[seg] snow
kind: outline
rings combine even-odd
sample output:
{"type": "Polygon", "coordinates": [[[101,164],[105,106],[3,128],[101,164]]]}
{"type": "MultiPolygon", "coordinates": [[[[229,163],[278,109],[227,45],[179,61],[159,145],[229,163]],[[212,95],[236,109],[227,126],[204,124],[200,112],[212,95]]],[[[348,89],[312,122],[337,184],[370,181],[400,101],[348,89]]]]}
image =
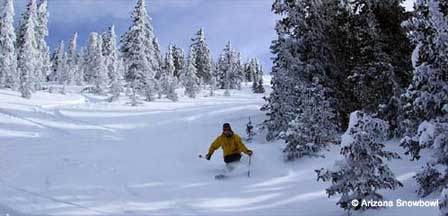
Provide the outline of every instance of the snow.
{"type": "Polygon", "coordinates": [[[350,131],[355,127],[355,124],[359,122],[359,117],[358,119],[359,111],[356,111],[351,113],[349,119],[349,123],[348,127],[346,131],[341,137],[341,147],[345,147],[351,145],[353,142],[354,141],[352,135],[350,135],[350,131]]]}
{"type": "Polygon", "coordinates": [[[434,139],[435,130],[435,126],[429,122],[427,121],[425,121],[421,123],[418,128],[418,134],[420,134],[419,139],[419,143],[428,143],[429,141],[434,139]]]}
{"type": "MultiPolygon", "coordinates": [[[[263,132],[259,131],[252,142],[246,145],[255,152],[251,162],[251,178],[247,177],[248,157],[243,156],[242,162],[229,179],[216,181],[213,177],[225,168],[220,149],[209,162],[197,156],[206,153],[210,144],[220,133],[222,123],[230,122],[235,132],[245,138],[244,128],[250,116],[254,125],[261,123],[266,117],[259,109],[264,103],[263,96],[269,94],[269,87],[266,94],[251,94],[250,85],[243,85],[243,91],[231,90],[231,97],[224,97],[224,90],[217,90],[215,96],[209,97],[205,89],[195,100],[180,94],[179,103],[163,99],[133,107],[126,104],[130,100],[124,96],[112,103],[106,102],[107,98],[77,93],[68,87],[67,95],[38,92],[29,100],[22,99],[19,93],[7,90],[0,90],[0,215],[80,216],[87,215],[266,215],[344,215],[344,211],[336,206],[337,197],[329,199],[325,193],[326,183],[316,182],[315,169],[331,167],[339,157],[340,146],[332,146],[325,154],[327,158],[305,158],[294,162],[284,163],[282,152],[285,143],[269,143],[265,141],[263,132]]],[[[419,200],[414,191],[417,184],[412,176],[426,161],[410,162],[404,155],[402,160],[394,160],[389,165],[405,186],[395,191],[384,192],[385,199],[396,199],[419,200]]],[[[370,210],[356,215],[438,215],[438,208],[389,208],[378,210],[370,210]]],[[[397,140],[392,140],[387,144],[387,149],[402,153],[397,140]]],[[[427,200],[436,199],[430,196],[427,200]]]]}

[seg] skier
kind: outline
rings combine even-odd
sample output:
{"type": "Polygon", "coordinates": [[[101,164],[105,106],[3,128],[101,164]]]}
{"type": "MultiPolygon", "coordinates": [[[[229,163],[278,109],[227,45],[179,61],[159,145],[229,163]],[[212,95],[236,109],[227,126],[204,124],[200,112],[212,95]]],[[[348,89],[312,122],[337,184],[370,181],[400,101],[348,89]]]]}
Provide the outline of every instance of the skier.
{"type": "Polygon", "coordinates": [[[240,160],[241,156],[241,151],[250,156],[254,153],[246,147],[239,136],[233,132],[229,123],[225,123],[223,126],[223,133],[215,139],[216,140],[212,143],[206,156],[206,159],[209,160],[214,152],[216,150],[221,146],[223,150],[224,161],[229,172],[233,170],[235,166],[240,160]]]}

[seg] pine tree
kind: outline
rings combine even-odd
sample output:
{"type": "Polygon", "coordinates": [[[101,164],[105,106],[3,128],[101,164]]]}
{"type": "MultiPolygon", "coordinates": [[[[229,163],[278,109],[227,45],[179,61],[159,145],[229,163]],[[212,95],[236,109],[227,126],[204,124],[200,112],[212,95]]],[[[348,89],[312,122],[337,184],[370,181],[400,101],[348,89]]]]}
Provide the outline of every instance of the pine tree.
{"type": "Polygon", "coordinates": [[[94,86],[93,87],[93,92],[97,94],[105,94],[105,89],[107,88],[108,80],[108,76],[107,74],[108,70],[105,59],[102,52],[103,50],[103,43],[102,36],[100,35],[98,36],[97,45],[95,51],[95,58],[93,66],[93,72],[94,76],[93,81],[94,86]]]}
{"type": "Polygon", "coordinates": [[[241,53],[239,52],[238,51],[237,56],[235,68],[235,85],[236,89],[241,90],[241,85],[244,80],[245,75],[244,74],[244,69],[241,58],[241,53]]]}
{"type": "Polygon", "coordinates": [[[329,75],[336,82],[332,82],[333,87],[329,87],[332,91],[335,98],[335,106],[341,126],[345,129],[349,113],[360,109],[375,112],[390,123],[391,131],[395,133],[399,122],[401,104],[400,95],[409,83],[411,67],[410,56],[412,51],[410,43],[406,38],[407,30],[400,25],[409,15],[399,1],[359,0],[361,1],[340,1],[340,4],[329,4],[328,8],[333,8],[326,28],[328,33],[327,40],[333,57],[328,59],[332,66],[329,75]]]}
{"type": "Polygon", "coordinates": [[[263,75],[264,73],[262,67],[258,62],[258,60],[254,59],[252,64],[248,67],[250,67],[250,72],[249,72],[252,77],[251,80],[253,81],[252,90],[255,93],[265,93],[265,90],[263,84],[263,75]]]}
{"type": "Polygon", "coordinates": [[[110,102],[117,100],[119,96],[123,89],[120,82],[121,78],[121,74],[120,69],[121,65],[121,61],[118,54],[115,29],[115,26],[111,26],[107,32],[103,33],[103,49],[102,53],[104,57],[107,70],[108,79],[110,80],[110,90],[109,90],[112,95],[109,100],[110,102]]]}
{"type": "MultiPolygon", "coordinates": [[[[448,174],[447,170],[448,166],[448,153],[447,149],[448,139],[448,112],[446,112],[445,117],[430,121],[426,121],[421,124],[418,129],[418,135],[415,137],[420,139],[416,142],[421,148],[416,152],[410,152],[414,157],[419,158],[419,154],[422,149],[431,149],[433,153],[431,158],[424,168],[416,174],[415,178],[420,187],[417,190],[418,195],[424,197],[432,194],[441,192],[447,188],[448,174]]],[[[442,192],[440,199],[443,203],[447,201],[442,192]]],[[[447,210],[447,206],[444,206],[445,210],[447,210]]]]}
{"type": "Polygon", "coordinates": [[[64,82],[64,77],[67,72],[69,69],[67,63],[68,57],[67,52],[64,52],[62,56],[62,60],[63,64],[60,65],[59,71],[60,76],[59,76],[61,81],[59,83],[63,85],[64,93],[62,94],[65,94],[65,90],[67,86],[67,82],[64,82]]]}
{"type": "Polygon", "coordinates": [[[224,89],[225,87],[225,79],[226,75],[225,60],[224,55],[221,53],[219,56],[218,60],[215,67],[214,76],[216,80],[216,84],[219,89],[224,89]]]}
{"type": "Polygon", "coordinates": [[[401,142],[401,146],[405,148],[405,154],[410,154],[412,160],[416,160],[420,159],[422,150],[429,149],[434,153],[431,159],[423,169],[416,175],[416,179],[420,186],[417,193],[421,196],[425,196],[442,191],[441,198],[442,205],[440,207],[444,215],[448,211],[446,191],[448,179],[447,147],[448,139],[448,78],[447,74],[448,68],[448,9],[448,5],[445,1],[433,0],[418,0],[415,5],[415,16],[404,24],[412,31],[409,35],[411,40],[416,46],[412,56],[412,61],[414,68],[413,78],[411,83],[403,96],[405,116],[405,120],[402,127],[407,128],[406,135],[401,142]]]}
{"type": "Polygon", "coordinates": [[[51,70],[50,49],[46,42],[46,38],[48,35],[48,17],[49,17],[47,0],[41,0],[38,5],[37,12],[36,35],[38,55],[38,63],[36,70],[37,84],[37,88],[40,89],[41,87],[41,83],[46,81],[47,76],[50,74],[51,70]]]}
{"type": "Polygon", "coordinates": [[[210,81],[213,74],[213,62],[211,54],[206,41],[204,30],[201,28],[196,34],[194,38],[192,40],[192,44],[191,46],[195,54],[194,53],[195,59],[195,63],[197,70],[197,74],[198,78],[203,80],[203,82],[208,84],[210,81]]]}
{"type": "Polygon", "coordinates": [[[429,0],[416,1],[416,16],[406,23],[411,30],[410,38],[416,46],[413,55],[414,74],[413,79],[406,92],[403,96],[406,121],[403,127],[411,129],[407,134],[408,135],[416,132],[418,124],[426,120],[431,120],[443,115],[443,108],[448,102],[447,94],[448,90],[447,86],[448,78],[446,75],[448,59],[447,51],[448,49],[448,40],[444,32],[448,31],[447,17],[448,12],[442,10],[443,1],[429,0]]]}
{"type": "Polygon", "coordinates": [[[225,70],[224,73],[225,74],[223,84],[224,82],[225,89],[224,96],[229,97],[230,95],[230,90],[229,92],[231,83],[230,76],[230,70],[225,70]]]}
{"type": "Polygon", "coordinates": [[[157,71],[160,66],[159,63],[157,50],[155,46],[156,42],[151,23],[145,7],[145,0],[138,0],[137,5],[132,15],[133,22],[128,32],[126,32],[122,39],[122,43],[121,52],[122,52],[126,70],[125,74],[125,78],[133,92],[131,100],[132,105],[136,105],[136,94],[143,94],[148,102],[149,101],[153,100],[154,93],[155,95],[157,82],[154,78],[157,71]]]}
{"type": "Polygon", "coordinates": [[[172,49],[171,45],[170,45],[166,54],[164,62],[165,64],[159,80],[162,93],[163,94],[168,94],[168,92],[172,90],[172,86],[171,85],[175,78],[174,75],[175,68],[174,65],[172,49]]]}
{"type": "Polygon", "coordinates": [[[77,40],[78,34],[75,32],[70,40],[68,47],[67,54],[67,58],[65,63],[66,67],[66,70],[64,70],[62,78],[58,81],[62,84],[66,83],[64,84],[70,85],[74,82],[79,85],[81,80],[81,73],[79,73],[78,64],[77,44],[77,40]]]}
{"type": "Polygon", "coordinates": [[[287,146],[284,151],[286,160],[292,160],[306,156],[320,156],[320,151],[327,148],[329,144],[335,141],[336,133],[336,125],[334,124],[335,112],[332,108],[324,90],[323,86],[319,85],[317,81],[311,84],[299,83],[297,90],[300,92],[296,109],[298,113],[294,120],[289,123],[288,130],[280,136],[287,142],[287,146]]]}
{"type": "Polygon", "coordinates": [[[187,64],[181,78],[183,84],[185,88],[185,95],[186,95],[191,98],[195,98],[199,90],[199,80],[197,76],[196,77],[197,71],[194,61],[195,59],[195,54],[192,48],[191,48],[188,59],[187,64]]]}
{"type": "Polygon", "coordinates": [[[84,56],[84,81],[88,84],[93,84],[95,75],[96,60],[97,56],[98,37],[98,33],[92,32],[89,36],[88,46],[84,56]]]}
{"type": "MultiPolygon", "coordinates": [[[[388,128],[388,124],[384,121],[373,117],[360,111],[356,111],[350,115],[349,127],[342,138],[342,143],[341,154],[345,158],[341,161],[337,161],[335,170],[325,170],[327,169],[316,170],[318,177],[318,181],[331,182],[331,186],[325,190],[330,197],[341,193],[341,197],[337,203],[342,208],[349,211],[357,206],[350,205],[351,200],[368,200],[378,201],[384,199],[378,190],[389,189],[393,190],[402,186],[384,160],[399,159],[399,154],[384,150],[385,145],[381,142],[386,138],[388,128]]],[[[361,206],[362,210],[368,207],[361,206]]]]}
{"type": "Polygon", "coordinates": [[[162,71],[164,64],[162,55],[160,49],[160,45],[157,38],[154,36],[152,44],[153,44],[153,55],[155,59],[152,64],[153,70],[155,71],[155,75],[154,78],[158,80],[160,78],[160,74],[164,71],[162,71]]]}
{"type": "Polygon", "coordinates": [[[64,56],[64,42],[62,41],[61,40],[58,47],[55,51],[52,56],[51,61],[52,62],[51,73],[48,75],[47,80],[54,82],[59,82],[59,80],[62,80],[62,75],[64,72],[65,65],[64,56]]]}
{"type": "Polygon", "coordinates": [[[119,59],[117,47],[115,28],[115,26],[110,26],[107,31],[102,34],[103,42],[102,55],[104,56],[105,60],[107,63],[107,72],[109,80],[113,80],[115,76],[119,76],[119,67],[118,69],[120,59],[119,59]]]}
{"type": "MultiPolygon", "coordinates": [[[[326,21],[323,17],[326,7],[324,7],[322,1],[308,1],[302,0],[296,1],[276,0],[273,5],[273,12],[284,17],[277,22],[276,28],[278,39],[273,42],[271,49],[275,56],[272,72],[272,91],[270,95],[267,99],[267,104],[261,109],[266,111],[269,118],[264,122],[265,126],[268,130],[267,139],[270,140],[280,137],[278,136],[288,130],[290,122],[296,118],[298,110],[296,108],[301,103],[300,99],[300,89],[297,85],[298,81],[307,84],[311,84],[316,78],[325,89],[334,82],[328,76],[328,71],[331,67],[330,63],[329,54],[326,50],[329,50],[325,35],[325,31],[326,21]]],[[[332,97],[327,100],[332,101],[332,97]]]]}
{"type": "Polygon", "coordinates": [[[246,63],[245,70],[245,81],[248,82],[254,82],[255,79],[253,78],[256,78],[259,68],[259,64],[257,59],[256,58],[252,58],[246,63]]]}
{"type": "Polygon", "coordinates": [[[35,89],[36,77],[36,73],[38,57],[37,43],[35,30],[36,28],[36,16],[37,6],[35,0],[31,0],[27,5],[27,9],[23,15],[19,31],[18,40],[17,45],[18,43],[18,70],[20,77],[20,90],[22,97],[27,98],[31,97],[32,93],[35,89]]]}
{"type": "Polygon", "coordinates": [[[173,61],[175,70],[174,71],[174,76],[178,78],[180,78],[181,75],[184,69],[185,61],[184,51],[180,48],[179,48],[174,45],[172,47],[173,61]]]}
{"type": "Polygon", "coordinates": [[[86,73],[87,65],[86,65],[88,61],[87,60],[87,48],[85,47],[81,47],[80,50],[77,63],[78,73],[75,77],[75,81],[77,85],[82,85],[85,83],[86,79],[86,73]]]}
{"type": "MultiPolygon", "coordinates": [[[[380,105],[385,106],[391,102],[391,100],[398,100],[402,90],[404,88],[402,79],[407,80],[408,74],[410,70],[408,60],[401,60],[407,57],[404,53],[400,53],[402,48],[395,45],[404,43],[393,38],[400,38],[405,41],[405,32],[400,26],[400,20],[404,11],[399,1],[390,1],[388,2],[363,0],[354,5],[354,11],[358,11],[352,15],[355,21],[351,23],[357,31],[352,33],[357,40],[353,41],[358,51],[353,57],[355,62],[348,78],[350,84],[353,86],[352,91],[356,105],[355,109],[363,109],[372,112],[376,111],[380,105]],[[399,57],[394,56],[398,54],[403,55],[399,57]],[[397,50],[391,50],[392,47],[397,50]]],[[[393,111],[389,107],[389,112],[393,111]]],[[[396,113],[391,113],[391,115],[396,115],[396,113]]],[[[395,128],[395,122],[392,126],[395,128]]]]}
{"type": "Polygon", "coordinates": [[[242,79],[243,74],[242,70],[242,66],[238,64],[238,55],[232,47],[231,42],[229,41],[221,54],[217,63],[215,74],[219,88],[224,89],[228,87],[230,89],[235,89],[241,86],[242,79]],[[228,78],[228,84],[226,82],[228,78]]]}
{"type": "Polygon", "coordinates": [[[278,138],[278,134],[287,130],[289,122],[294,118],[296,114],[291,103],[298,95],[294,93],[295,83],[298,79],[309,83],[316,77],[329,94],[330,100],[336,111],[336,117],[339,129],[344,129],[347,125],[348,115],[355,110],[361,109],[377,112],[392,123],[391,127],[395,129],[399,120],[401,102],[399,97],[403,89],[409,82],[410,61],[406,58],[410,56],[410,45],[405,38],[406,30],[401,25],[402,21],[408,16],[399,1],[360,0],[356,1],[312,1],[300,0],[296,1],[276,0],[273,6],[273,12],[283,17],[277,23],[276,30],[279,38],[273,42],[271,48],[275,56],[272,74],[272,91],[263,110],[267,111],[269,119],[264,123],[268,130],[268,139],[278,138]]]}
{"type": "Polygon", "coordinates": [[[18,82],[19,75],[17,73],[17,59],[15,46],[16,36],[13,23],[14,21],[14,5],[13,0],[5,0],[3,5],[0,6],[0,88],[6,87],[9,88],[16,89],[19,83],[18,82]]]}

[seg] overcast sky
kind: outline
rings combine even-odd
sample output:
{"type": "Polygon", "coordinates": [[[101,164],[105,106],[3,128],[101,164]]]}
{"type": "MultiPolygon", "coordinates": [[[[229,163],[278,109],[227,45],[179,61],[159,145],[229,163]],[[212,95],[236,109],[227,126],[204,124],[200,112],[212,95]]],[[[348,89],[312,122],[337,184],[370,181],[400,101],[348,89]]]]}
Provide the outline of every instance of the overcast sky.
{"type": "MultiPolygon", "coordinates": [[[[190,39],[201,26],[205,29],[207,40],[215,58],[221,51],[228,40],[232,41],[233,47],[242,52],[244,60],[250,57],[258,57],[264,65],[266,71],[270,71],[272,65],[269,46],[276,36],[274,31],[275,21],[278,17],[271,12],[271,7],[273,0],[146,0],[147,6],[156,33],[163,51],[171,42],[186,49],[190,43],[190,39]]],[[[50,35],[47,40],[52,49],[61,40],[68,41],[73,32],[79,32],[79,46],[85,46],[90,32],[96,31],[101,32],[111,25],[115,25],[118,36],[122,34],[128,29],[130,22],[130,14],[137,0],[48,0],[50,16],[49,25],[50,35]]],[[[22,14],[28,0],[16,0],[16,15],[22,14]]],[[[412,0],[407,0],[405,4],[407,8],[412,8],[412,0]]]]}

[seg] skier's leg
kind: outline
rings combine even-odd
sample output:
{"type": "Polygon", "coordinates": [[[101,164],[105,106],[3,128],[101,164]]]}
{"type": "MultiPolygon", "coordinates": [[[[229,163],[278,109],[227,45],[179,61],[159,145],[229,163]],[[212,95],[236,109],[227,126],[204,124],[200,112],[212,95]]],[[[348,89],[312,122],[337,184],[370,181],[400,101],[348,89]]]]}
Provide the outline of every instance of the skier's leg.
{"type": "Polygon", "coordinates": [[[237,163],[236,162],[232,162],[230,163],[226,163],[226,168],[228,173],[229,171],[229,173],[235,169],[237,163]]]}

